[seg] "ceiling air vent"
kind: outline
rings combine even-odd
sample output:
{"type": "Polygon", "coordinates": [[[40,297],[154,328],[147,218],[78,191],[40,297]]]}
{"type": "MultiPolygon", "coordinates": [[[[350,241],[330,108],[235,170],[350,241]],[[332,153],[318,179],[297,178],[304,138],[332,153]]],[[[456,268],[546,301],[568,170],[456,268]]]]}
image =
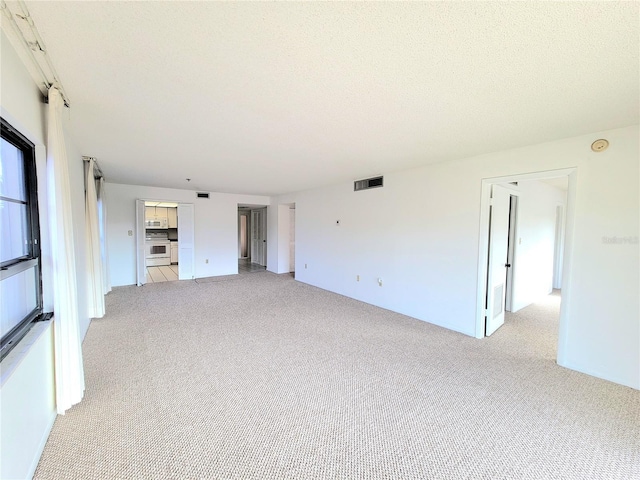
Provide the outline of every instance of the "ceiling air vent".
{"type": "Polygon", "coordinates": [[[202,198],[209,199],[209,193],[205,192],[196,192],[197,196],[197,198],[202,198]]]}
{"type": "Polygon", "coordinates": [[[372,188],[383,187],[383,176],[371,178],[368,179],[360,180],[354,182],[354,191],[358,191],[372,188]]]}

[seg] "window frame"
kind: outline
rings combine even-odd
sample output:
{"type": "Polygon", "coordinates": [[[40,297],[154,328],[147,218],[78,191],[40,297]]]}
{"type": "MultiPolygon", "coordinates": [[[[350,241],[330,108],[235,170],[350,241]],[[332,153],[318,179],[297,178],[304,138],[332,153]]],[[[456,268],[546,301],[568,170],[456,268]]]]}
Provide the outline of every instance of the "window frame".
{"type": "MultiPolygon", "coordinates": [[[[27,222],[29,244],[27,254],[7,261],[0,264],[0,282],[30,268],[35,268],[36,282],[36,307],[31,311],[0,339],[0,360],[6,356],[26,334],[35,322],[43,318],[43,298],[40,229],[38,201],[37,172],[35,153],[35,145],[4,119],[0,117],[1,138],[19,149],[23,153],[25,190],[27,210],[27,222]]],[[[1,197],[3,201],[13,201],[14,200],[1,197]]]]}

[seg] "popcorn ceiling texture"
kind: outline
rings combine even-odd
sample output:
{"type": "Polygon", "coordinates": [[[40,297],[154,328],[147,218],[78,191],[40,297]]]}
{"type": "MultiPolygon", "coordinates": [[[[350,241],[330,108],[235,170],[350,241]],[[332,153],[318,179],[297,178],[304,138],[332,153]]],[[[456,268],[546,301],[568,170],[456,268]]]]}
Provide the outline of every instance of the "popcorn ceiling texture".
{"type": "Polygon", "coordinates": [[[442,161],[461,158],[637,124],[639,96],[639,2],[196,2],[27,2],[71,101],[69,131],[80,152],[97,157],[109,182],[179,188],[191,188],[204,191],[273,195],[310,189],[442,161]]]}
{"type": "Polygon", "coordinates": [[[488,339],[478,340],[294,281],[291,277],[262,272],[212,281],[188,281],[116,288],[107,298],[107,316],[93,321],[83,345],[87,388],[84,401],[56,420],[34,478],[39,479],[345,479],[479,479],[627,479],[640,477],[640,392],[559,367],[554,362],[559,300],[557,294],[508,317],[507,324],[488,339]]]}

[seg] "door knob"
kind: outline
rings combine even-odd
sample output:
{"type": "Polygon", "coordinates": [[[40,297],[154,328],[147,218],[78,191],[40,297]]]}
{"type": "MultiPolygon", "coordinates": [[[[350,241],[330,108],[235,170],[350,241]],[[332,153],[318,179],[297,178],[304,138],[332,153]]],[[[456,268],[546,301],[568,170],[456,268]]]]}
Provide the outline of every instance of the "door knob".
{"type": "Polygon", "coordinates": [[[511,266],[511,264],[507,263],[506,262],[505,267],[510,268],[511,266]]]}

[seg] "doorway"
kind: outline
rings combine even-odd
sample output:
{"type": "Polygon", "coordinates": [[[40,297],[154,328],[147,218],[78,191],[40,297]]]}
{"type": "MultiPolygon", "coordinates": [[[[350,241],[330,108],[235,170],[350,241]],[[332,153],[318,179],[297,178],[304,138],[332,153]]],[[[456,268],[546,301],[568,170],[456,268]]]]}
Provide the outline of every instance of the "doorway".
{"type": "Polygon", "coordinates": [[[156,283],[195,278],[194,269],[194,204],[186,204],[173,201],[163,201],[144,199],[136,199],[136,271],[137,285],[141,286],[147,283],[156,283]]]}
{"type": "MultiPolygon", "coordinates": [[[[482,180],[478,293],[478,306],[476,328],[476,337],[480,338],[491,335],[504,324],[506,312],[515,312],[557,288],[556,278],[562,277],[560,286],[565,289],[570,280],[568,275],[562,275],[563,268],[568,273],[570,266],[570,235],[564,235],[565,225],[570,226],[573,221],[572,212],[575,187],[575,169],[566,169],[482,180]],[[536,188],[543,192],[550,187],[541,184],[546,183],[558,188],[563,181],[565,186],[563,205],[550,204],[554,201],[550,197],[543,206],[535,205],[531,191],[536,188]],[[526,205],[522,220],[520,216],[520,204],[526,205]],[[536,216],[543,207],[545,216],[542,220],[536,216]]],[[[568,306],[563,302],[560,309],[557,346],[557,359],[560,364],[564,354],[566,341],[565,314],[568,306]]],[[[558,289],[552,293],[559,297],[558,289]]]]}
{"type": "Polygon", "coordinates": [[[247,273],[266,270],[267,254],[267,211],[266,206],[258,205],[238,204],[238,269],[239,273],[247,273]]]}
{"type": "Polygon", "coordinates": [[[295,279],[295,223],[296,211],[295,204],[291,204],[289,212],[289,272],[295,279]]]}

